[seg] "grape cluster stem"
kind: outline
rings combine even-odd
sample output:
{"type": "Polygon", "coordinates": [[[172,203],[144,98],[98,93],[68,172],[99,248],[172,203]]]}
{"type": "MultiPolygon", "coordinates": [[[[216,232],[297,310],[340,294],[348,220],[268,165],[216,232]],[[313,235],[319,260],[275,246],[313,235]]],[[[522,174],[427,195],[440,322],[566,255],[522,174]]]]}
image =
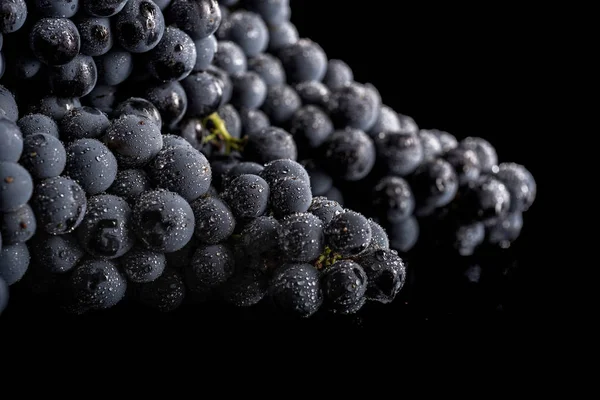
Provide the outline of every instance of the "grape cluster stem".
{"type": "Polygon", "coordinates": [[[216,112],[203,119],[203,124],[209,132],[209,135],[203,139],[203,144],[210,143],[221,149],[224,144],[225,148],[225,154],[230,154],[232,150],[235,151],[242,152],[247,138],[236,138],[230,135],[226,128],[225,123],[221,117],[216,112]]]}

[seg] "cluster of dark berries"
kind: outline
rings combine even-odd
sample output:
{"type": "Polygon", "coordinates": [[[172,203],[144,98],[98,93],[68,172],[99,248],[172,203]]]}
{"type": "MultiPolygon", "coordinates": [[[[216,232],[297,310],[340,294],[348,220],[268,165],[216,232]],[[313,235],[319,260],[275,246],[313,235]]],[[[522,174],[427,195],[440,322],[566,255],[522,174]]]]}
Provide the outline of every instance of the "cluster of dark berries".
{"type": "Polygon", "coordinates": [[[493,146],[482,138],[458,139],[443,131],[419,129],[415,121],[386,107],[374,85],[355,82],[351,68],[341,60],[328,59],[323,49],[311,39],[301,37],[292,22],[289,0],[0,0],[0,313],[8,302],[8,287],[18,283],[53,300],[70,312],[79,313],[110,308],[127,298],[162,311],[172,311],[185,302],[217,300],[248,307],[264,301],[283,313],[307,317],[320,310],[348,314],[357,312],[367,300],[390,303],[405,284],[405,266],[398,253],[410,250],[419,234],[418,218],[433,217],[444,226],[443,236],[464,255],[486,240],[505,246],[519,236],[523,214],[535,200],[535,180],[521,164],[499,163],[493,146]]]}

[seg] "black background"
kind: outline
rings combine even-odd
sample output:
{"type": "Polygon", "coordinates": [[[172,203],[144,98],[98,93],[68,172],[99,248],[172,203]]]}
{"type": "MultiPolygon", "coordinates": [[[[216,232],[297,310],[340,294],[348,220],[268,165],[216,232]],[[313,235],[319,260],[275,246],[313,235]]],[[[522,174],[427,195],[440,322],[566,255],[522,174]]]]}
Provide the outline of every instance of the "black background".
{"type": "MultiPolygon", "coordinates": [[[[254,329],[290,326],[314,330],[346,328],[378,331],[430,327],[454,327],[490,322],[498,326],[538,322],[548,307],[542,292],[540,276],[544,267],[539,260],[541,250],[545,196],[543,152],[539,145],[540,116],[536,110],[540,87],[538,57],[544,32],[531,29],[529,16],[506,9],[410,4],[379,0],[354,2],[314,0],[292,0],[292,19],[302,36],[318,42],[330,58],[343,59],[353,68],[356,81],[375,84],[385,103],[400,113],[412,116],[420,127],[445,130],[461,138],[468,136],[482,136],[496,147],[501,161],[513,161],[523,164],[532,172],[538,184],[538,199],[525,215],[522,235],[509,250],[484,252],[471,259],[458,259],[447,256],[433,257],[417,252],[408,257],[409,281],[394,304],[368,306],[353,318],[317,317],[303,321],[280,321],[263,313],[210,307],[185,309],[166,315],[118,307],[105,313],[66,320],[61,323],[108,327],[118,322],[120,329],[139,327],[167,328],[175,332],[201,325],[213,330],[221,328],[254,329]],[[479,264],[485,273],[480,284],[469,284],[462,273],[468,265],[479,264]]],[[[26,321],[29,326],[46,326],[46,311],[32,313],[31,307],[22,310],[11,304],[0,321],[1,325],[26,321]]]]}

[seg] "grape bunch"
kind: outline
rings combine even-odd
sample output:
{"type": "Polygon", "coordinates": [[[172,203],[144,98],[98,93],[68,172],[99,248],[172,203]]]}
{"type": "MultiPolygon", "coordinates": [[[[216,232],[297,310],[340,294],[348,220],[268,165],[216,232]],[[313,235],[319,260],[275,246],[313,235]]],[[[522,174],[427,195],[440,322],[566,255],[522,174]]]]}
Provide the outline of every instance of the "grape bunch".
{"type": "MultiPolygon", "coordinates": [[[[493,145],[482,137],[466,137],[459,140],[453,134],[437,129],[419,127],[413,118],[395,111],[384,103],[378,90],[372,84],[356,82],[351,67],[342,60],[328,58],[323,48],[308,38],[301,37],[289,18],[288,1],[241,1],[220,3],[225,18],[216,33],[219,47],[215,62],[236,82],[258,72],[264,83],[254,90],[256,103],[244,103],[234,97],[230,102],[245,121],[246,109],[257,107],[265,116],[259,118],[289,132],[296,146],[296,158],[309,172],[313,193],[339,202],[374,219],[388,232],[392,248],[406,254],[416,245],[422,227],[434,233],[435,241],[461,255],[472,255],[483,243],[506,248],[519,237],[523,224],[523,214],[534,202],[537,190],[535,179],[523,165],[512,162],[501,162],[493,145]],[[251,36],[239,32],[239,26],[253,26],[258,34],[251,36]],[[268,35],[264,33],[263,24],[253,13],[259,14],[267,27],[268,35]],[[265,85],[267,95],[258,107],[258,93],[263,99],[265,85]],[[228,55],[223,62],[220,53],[228,55]]],[[[218,110],[217,115],[223,114],[225,128],[240,132],[227,109],[224,113],[218,110]]],[[[256,160],[256,155],[252,149],[241,151],[242,159],[256,160]]],[[[259,140],[246,128],[242,133],[245,141],[259,140]]],[[[288,157],[295,156],[290,150],[288,157]]]]}
{"type": "Polygon", "coordinates": [[[77,314],[108,309],[128,299],[166,313],[188,302],[223,301],[243,308],[265,302],[284,314],[308,317],[320,310],[343,314],[357,313],[367,301],[391,303],[405,284],[406,267],[401,255],[415,245],[422,219],[436,222],[441,242],[468,256],[485,240],[506,247],[519,236],[523,214],[535,200],[536,183],[524,165],[499,162],[494,147],[482,137],[458,139],[445,131],[419,128],[413,119],[386,106],[373,84],[355,82],[352,70],[343,60],[329,59],[320,44],[301,36],[291,20],[289,0],[44,0],[0,0],[0,313],[8,303],[9,285],[25,285],[34,294],[46,295],[67,311],[77,314]]]}

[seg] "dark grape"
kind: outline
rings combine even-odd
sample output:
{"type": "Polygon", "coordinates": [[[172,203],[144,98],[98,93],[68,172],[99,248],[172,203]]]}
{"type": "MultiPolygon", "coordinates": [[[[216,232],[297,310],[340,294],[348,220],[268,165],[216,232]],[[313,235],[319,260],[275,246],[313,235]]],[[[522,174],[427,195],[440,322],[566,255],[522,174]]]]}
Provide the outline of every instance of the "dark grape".
{"type": "Polygon", "coordinates": [[[424,158],[423,148],[419,138],[416,134],[396,132],[381,132],[373,138],[375,144],[377,155],[377,162],[387,171],[395,175],[401,176],[405,176],[412,173],[422,162],[424,158]]]}
{"type": "Polygon", "coordinates": [[[388,235],[385,229],[379,224],[373,220],[369,218],[369,224],[371,228],[371,241],[369,247],[366,252],[371,251],[378,249],[390,249],[390,243],[388,235]]]}
{"type": "Polygon", "coordinates": [[[229,182],[241,175],[246,174],[251,174],[260,176],[265,167],[257,163],[251,162],[241,162],[229,169],[225,176],[227,182],[229,182]]]}
{"type": "Polygon", "coordinates": [[[265,51],[269,43],[269,31],[263,19],[256,13],[241,9],[233,12],[229,16],[223,23],[218,32],[219,40],[227,40],[235,42],[244,52],[249,57],[257,55],[265,51]]]}
{"type": "Polygon", "coordinates": [[[252,220],[245,226],[240,234],[240,245],[246,255],[257,258],[266,257],[270,253],[278,246],[280,224],[273,216],[261,216],[252,220]]]}
{"type": "Polygon", "coordinates": [[[211,64],[206,71],[215,78],[216,78],[218,83],[221,87],[222,91],[221,99],[218,105],[218,107],[222,106],[226,104],[231,100],[233,88],[233,85],[229,75],[223,70],[211,64]]]}
{"type": "Polygon", "coordinates": [[[272,55],[267,53],[261,53],[254,57],[252,57],[247,60],[247,69],[258,74],[263,80],[267,86],[281,85],[286,83],[286,77],[284,68],[279,59],[272,55]]]}
{"type": "Polygon", "coordinates": [[[282,158],[271,161],[265,164],[263,171],[261,173],[261,177],[270,185],[275,185],[278,181],[290,178],[298,178],[307,182],[311,181],[309,175],[301,164],[291,159],[282,158]]]}
{"type": "Polygon", "coordinates": [[[333,178],[318,165],[317,165],[316,161],[311,159],[312,160],[303,160],[301,163],[304,167],[309,175],[310,179],[310,183],[311,191],[313,196],[320,196],[330,190],[333,185],[333,178]]]}
{"type": "Polygon", "coordinates": [[[15,211],[1,214],[0,215],[0,225],[3,244],[8,245],[19,243],[24,243],[31,239],[36,232],[37,226],[35,215],[30,205],[26,205],[15,211]]]}
{"type": "Polygon", "coordinates": [[[106,53],[100,56],[94,57],[97,71],[97,84],[106,85],[118,85],[124,83],[131,75],[134,69],[133,57],[131,53],[116,46],[106,53]]]}
{"type": "Polygon", "coordinates": [[[524,212],[528,210],[534,202],[537,194],[537,186],[533,175],[522,165],[514,163],[500,163],[494,176],[503,183],[511,194],[510,212],[524,212]]]}
{"type": "Polygon", "coordinates": [[[119,197],[108,194],[103,194],[90,197],[87,202],[87,212],[82,222],[78,227],[76,233],[84,249],[93,256],[100,258],[112,259],[120,257],[133,248],[135,239],[130,222],[132,212],[131,208],[125,200],[119,197]]]}
{"type": "Polygon", "coordinates": [[[243,4],[247,9],[257,13],[265,20],[265,22],[271,25],[277,25],[290,19],[291,11],[289,4],[289,0],[244,0],[243,4]]]}
{"type": "MultiPolygon", "coordinates": [[[[193,117],[191,118],[186,118],[178,124],[178,133],[182,139],[188,142],[191,147],[199,151],[206,151],[204,140],[210,133],[202,124],[201,119],[193,117]]],[[[213,183],[217,179],[214,168],[214,164],[213,163],[212,179],[213,183]]],[[[165,141],[162,147],[165,149],[171,146],[165,141]]],[[[167,139],[167,135],[163,135],[163,140],[167,139]]]]}
{"type": "Polygon", "coordinates": [[[307,211],[311,204],[312,198],[310,183],[306,180],[296,177],[292,177],[284,179],[278,180],[271,186],[269,201],[271,210],[276,217],[281,218],[287,215],[298,213],[303,213],[307,211]]]}
{"type": "Polygon", "coordinates": [[[245,219],[259,217],[265,213],[268,205],[270,189],[268,183],[262,178],[256,175],[248,174],[243,174],[232,180],[225,189],[222,196],[224,201],[228,204],[236,218],[245,219]]]}
{"type": "Polygon", "coordinates": [[[51,235],[41,232],[39,232],[28,244],[31,250],[33,260],[45,271],[55,274],[61,274],[70,271],[83,259],[86,254],[85,250],[81,246],[75,235],[71,234],[51,235]]]}
{"type": "Polygon", "coordinates": [[[468,149],[474,150],[478,156],[481,169],[481,171],[485,173],[489,172],[493,172],[498,163],[498,157],[495,148],[485,139],[478,137],[467,137],[460,142],[458,146],[468,149]]]}
{"type": "Polygon", "coordinates": [[[163,189],[157,189],[142,193],[135,204],[132,217],[133,228],[137,236],[148,250],[167,253],[179,250],[185,246],[191,239],[194,233],[194,227],[195,221],[193,212],[187,201],[177,194],[163,189]]]}
{"type": "Polygon", "coordinates": [[[188,106],[188,102],[186,93],[182,85],[176,81],[172,81],[156,86],[152,86],[144,91],[144,97],[152,103],[159,112],[162,120],[163,128],[173,129],[185,116],[188,106]]]}
{"type": "Polygon", "coordinates": [[[192,71],[196,63],[197,54],[195,45],[191,38],[183,31],[168,25],[160,41],[152,50],[147,53],[147,57],[148,63],[147,67],[151,75],[158,80],[164,82],[180,80],[188,76],[192,71]]]}
{"type": "Polygon", "coordinates": [[[235,107],[231,104],[227,104],[218,109],[217,113],[223,122],[229,135],[235,138],[240,138],[241,134],[241,120],[239,115],[235,107]]]}
{"type": "Polygon", "coordinates": [[[91,107],[96,108],[105,113],[111,114],[117,101],[118,89],[120,89],[116,86],[104,85],[97,84],[90,94],[83,98],[84,104],[91,107]]]}
{"type": "Polygon", "coordinates": [[[193,236],[188,243],[182,248],[174,252],[169,253],[165,253],[168,268],[173,268],[179,271],[181,271],[186,268],[190,265],[193,254],[199,245],[197,240],[193,236]]]}
{"type": "Polygon", "coordinates": [[[269,118],[270,122],[274,125],[281,126],[288,122],[302,105],[301,99],[292,87],[286,84],[280,84],[276,85],[271,85],[267,91],[267,95],[261,109],[269,118]]]}
{"type": "Polygon", "coordinates": [[[306,81],[321,81],[325,75],[327,70],[327,57],[324,51],[318,43],[306,38],[302,38],[294,43],[284,47],[277,53],[285,70],[288,82],[293,84],[306,81]]]}
{"type": "Polygon", "coordinates": [[[27,245],[24,243],[17,243],[12,245],[4,244],[0,250],[0,279],[3,279],[6,284],[10,286],[20,281],[28,270],[30,265],[30,254],[27,245]]]}
{"type": "Polygon", "coordinates": [[[256,72],[248,71],[232,79],[233,88],[231,104],[237,108],[256,109],[261,107],[267,95],[267,85],[260,76],[256,72]]]}
{"type": "MultiPolygon", "coordinates": [[[[379,133],[384,132],[402,132],[402,127],[400,119],[397,113],[390,107],[386,105],[382,105],[379,114],[375,123],[369,130],[367,133],[374,139],[379,133]]],[[[415,133],[419,129],[415,129],[415,133]]]]}
{"type": "Polygon", "coordinates": [[[55,95],[65,97],[82,97],[90,93],[96,84],[97,80],[97,71],[95,63],[92,57],[80,54],[75,57],[67,63],[51,68],[49,74],[49,79],[50,87],[55,95]]]}
{"type": "Polygon", "coordinates": [[[212,62],[218,46],[217,40],[214,35],[209,35],[208,37],[194,41],[195,46],[197,55],[193,71],[197,72],[206,70],[212,62]]]}
{"type": "Polygon", "coordinates": [[[462,147],[456,147],[446,152],[444,158],[453,168],[455,171],[460,185],[466,185],[477,180],[479,178],[481,171],[479,159],[475,151],[462,147]]]}
{"type": "Polygon", "coordinates": [[[425,162],[430,161],[436,158],[442,154],[442,148],[441,143],[436,135],[427,130],[419,130],[418,134],[421,144],[423,148],[423,161],[425,162]]]}
{"type": "Polygon", "coordinates": [[[56,17],[71,18],[78,12],[80,4],[80,0],[54,0],[50,1],[46,0],[35,0],[35,6],[36,10],[40,15],[52,17],[56,17]]]}
{"type": "Polygon", "coordinates": [[[240,162],[240,156],[236,153],[232,153],[228,155],[216,155],[211,158],[212,180],[212,184],[217,190],[217,192],[222,192],[224,189],[224,185],[223,185],[226,180],[226,175],[229,170],[240,162]]]}
{"type": "Polygon", "coordinates": [[[383,221],[393,223],[399,222],[404,220],[411,216],[415,208],[415,199],[411,187],[405,179],[395,176],[386,176],[379,181],[373,188],[372,199],[373,210],[376,217],[383,221]]]}
{"type": "Polygon", "coordinates": [[[24,25],[29,11],[25,0],[16,0],[4,1],[4,0],[0,2],[0,34],[6,34],[15,32],[21,29],[24,25]]]}
{"type": "Polygon", "coordinates": [[[353,256],[361,253],[369,247],[372,235],[371,228],[368,220],[362,215],[354,211],[346,210],[346,212],[335,215],[325,228],[324,233],[327,244],[333,251],[344,256],[353,256]]]}
{"type": "Polygon", "coordinates": [[[372,94],[365,85],[354,82],[350,84],[332,92],[329,103],[329,110],[331,118],[337,128],[343,129],[347,127],[359,129],[366,131],[370,129],[375,123],[379,114],[379,109],[373,101],[372,94]]]}
{"type": "Polygon", "coordinates": [[[364,305],[368,279],[366,274],[362,267],[356,263],[350,260],[340,260],[324,270],[321,280],[321,284],[324,298],[324,306],[328,309],[333,312],[344,314],[354,314],[364,305]]]}
{"type": "Polygon", "coordinates": [[[234,231],[236,224],[235,218],[229,206],[223,202],[220,198],[211,196],[203,196],[196,200],[191,205],[195,218],[195,235],[199,242],[207,244],[217,244],[229,238],[234,231]]]}
{"type": "Polygon", "coordinates": [[[281,23],[268,26],[269,36],[268,51],[275,54],[285,47],[296,43],[299,39],[299,33],[295,25],[289,21],[282,21],[281,23]]]}
{"type": "Polygon", "coordinates": [[[270,126],[270,122],[267,116],[263,112],[259,110],[247,109],[240,109],[239,112],[242,130],[241,137],[249,136],[250,135],[257,131],[270,126]]]}
{"type": "Polygon", "coordinates": [[[507,187],[504,183],[493,176],[489,175],[482,175],[478,180],[470,185],[462,194],[460,199],[459,212],[466,221],[479,221],[487,223],[491,223],[506,216],[510,210],[511,196],[507,187]]]}
{"type": "Polygon", "coordinates": [[[204,289],[208,290],[213,289],[223,284],[233,275],[235,266],[234,257],[230,248],[223,244],[217,244],[213,245],[201,245],[194,253],[188,273],[191,277],[194,284],[198,286],[195,290],[204,289]]]}
{"type": "Polygon", "coordinates": [[[177,193],[189,202],[193,201],[207,192],[211,183],[211,179],[212,173],[210,164],[204,155],[195,149],[183,147],[174,147],[161,150],[148,166],[147,170],[150,177],[157,187],[166,189],[177,193]]]}
{"type": "Polygon", "coordinates": [[[416,245],[420,234],[420,227],[418,219],[414,216],[410,216],[404,220],[392,223],[387,225],[387,231],[390,244],[390,248],[402,253],[407,253],[416,245]]]}
{"type": "Polygon", "coordinates": [[[165,30],[165,21],[162,12],[154,2],[147,0],[128,0],[124,7],[114,18],[115,35],[121,47],[133,53],[143,53],[152,50],[159,42],[162,38],[165,30]]]}
{"type": "Polygon", "coordinates": [[[438,139],[441,145],[442,149],[442,154],[445,154],[458,146],[458,142],[456,138],[451,134],[445,131],[433,129],[426,130],[435,135],[438,139]]]}
{"type": "Polygon", "coordinates": [[[241,47],[234,42],[226,40],[220,40],[217,45],[217,51],[214,56],[213,63],[215,66],[221,69],[231,76],[237,76],[242,74],[247,71],[247,58],[241,47]]]}
{"type": "Polygon", "coordinates": [[[208,72],[197,72],[191,74],[180,82],[186,94],[188,101],[187,115],[203,118],[215,112],[221,105],[222,99],[224,95],[224,89],[223,82],[216,76],[208,72]]]}
{"type": "Polygon", "coordinates": [[[53,95],[49,95],[42,98],[30,106],[29,113],[37,113],[45,115],[56,121],[60,121],[70,110],[81,107],[81,101],[77,98],[70,98],[58,97],[53,95]]]}
{"type": "Polygon", "coordinates": [[[78,139],[89,138],[101,138],[110,125],[110,121],[105,113],[95,108],[84,106],[71,109],[64,116],[59,123],[61,139],[66,142],[70,142],[78,139]]]}
{"type": "Polygon", "coordinates": [[[0,120],[0,142],[2,145],[0,148],[0,161],[9,162],[17,162],[21,156],[24,146],[22,133],[18,125],[12,121],[4,118],[0,120]]]}
{"type": "Polygon", "coordinates": [[[0,161],[0,212],[11,212],[19,209],[28,203],[32,196],[33,188],[33,181],[28,171],[20,165],[16,163],[0,161]]]}
{"type": "Polygon", "coordinates": [[[348,129],[335,131],[327,140],[323,146],[324,158],[323,163],[326,170],[334,176],[349,181],[356,181],[364,178],[370,173],[375,164],[376,158],[376,153],[373,141],[361,130],[348,128],[348,129]]]}
{"type": "Polygon", "coordinates": [[[197,40],[205,38],[216,32],[221,23],[222,19],[221,11],[216,0],[173,0],[170,5],[166,10],[166,20],[169,25],[174,25],[188,34],[193,40],[197,40]]]}
{"type": "Polygon", "coordinates": [[[334,217],[346,211],[338,202],[334,201],[322,196],[318,196],[313,198],[310,206],[308,212],[316,216],[323,221],[323,225],[326,226],[329,224],[334,217]]]}
{"type": "Polygon", "coordinates": [[[265,164],[275,160],[284,159],[297,160],[297,148],[292,136],[286,131],[280,128],[274,127],[267,127],[253,133],[248,137],[248,141],[244,150],[244,156],[250,161],[265,164]]]}
{"type": "Polygon", "coordinates": [[[487,228],[486,236],[489,243],[496,245],[504,249],[508,248],[520,236],[523,226],[523,216],[521,212],[517,211],[518,212],[511,212],[506,216],[497,220],[489,226],[487,228]]]}
{"type": "Polygon", "coordinates": [[[237,267],[234,273],[219,289],[220,296],[228,303],[232,304],[238,307],[250,307],[260,302],[264,297],[268,288],[268,279],[266,274],[260,271],[254,269],[237,267]]]}
{"type": "Polygon", "coordinates": [[[106,53],[98,57],[94,57],[94,61],[96,64],[96,69],[98,77],[97,84],[104,85],[118,85],[125,82],[130,77],[133,70],[133,57],[131,53],[118,47],[115,47],[106,53]]]}
{"type": "Polygon", "coordinates": [[[29,35],[29,45],[34,55],[42,62],[48,65],[57,66],[67,64],[79,54],[81,44],[81,40],[79,32],[75,24],[70,20],[66,18],[40,18],[33,26],[29,35]]]}
{"type": "Polygon", "coordinates": [[[93,16],[102,17],[110,17],[120,12],[124,7],[129,0],[80,0],[82,3],[82,8],[89,14],[93,16]]]}
{"type": "Polygon", "coordinates": [[[112,151],[118,162],[120,167],[126,168],[143,166],[151,160],[158,154],[162,147],[162,138],[160,127],[146,118],[135,115],[124,115],[120,117],[112,120],[110,126],[106,131],[104,137],[104,141],[109,149],[112,151]]]}
{"type": "Polygon", "coordinates": [[[0,85],[0,116],[9,120],[15,123],[19,118],[19,108],[15,99],[14,94],[7,90],[4,86],[0,85]]]}
{"type": "Polygon", "coordinates": [[[323,79],[323,83],[332,90],[340,89],[350,84],[354,81],[354,75],[352,69],[344,61],[336,59],[332,59],[328,61],[326,73],[323,79]]]}
{"type": "Polygon", "coordinates": [[[160,277],[166,268],[166,259],[163,253],[151,251],[140,248],[136,248],[126,254],[119,260],[126,278],[133,283],[148,283],[154,281],[160,277]]]}
{"type": "Polygon", "coordinates": [[[312,214],[308,213],[297,213],[286,216],[280,221],[280,225],[278,231],[279,246],[281,251],[286,259],[295,262],[311,262],[316,260],[323,251],[325,242],[323,230],[323,223],[319,218],[312,214]]]}
{"type": "Polygon", "coordinates": [[[385,249],[379,249],[360,256],[354,260],[365,270],[368,280],[368,284],[366,294],[367,299],[385,304],[393,301],[404,285],[406,278],[406,271],[404,263],[395,250],[385,249]]]}
{"type": "Polygon", "coordinates": [[[432,161],[427,162],[418,168],[410,178],[409,182],[413,191],[418,209],[415,211],[420,214],[425,214],[429,212],[433,209],[442,207],[448,205],[455,197],[458,191],[459,183],[456,173],[452,167],[447,161],[438,158],[432,161]]]}
{"type": "Polygon", "coordinates": [[[76,182],[70,178],[63,176],[53,178],[49,178],[42,181],[35,187],[35,191],[32,200],[32,206],[36,214],[39,228],[51,235],[60,235],[72,232],[81,224],[87,209],[87,200],[83,188],[76,182]]]}
{"type": "Polygon", "coordinates": [[[76,26],[80,35],[81,44],[80,47],[80,52],[85,55],[96,57],[107,53],[113,46],[114,38],[111,26],[111,22],[109,18],[95,17],[89,17],[80,17],[75,20],[76,26]]]}
{"type": "Polygon", "coordinates": [[[331,94],[330,90],[322,82],[316,81],[304,81],[295,85],[295,89],[300,98],[303,105],[313,105],[325,109],[329,106],[329,98],[331,94]]]}
{"type": "Polygon", "coordinates": [[[127,281],[112,261],[104,260],[89,259],[85,261],[75,269],[69,280],[73,291],[74,307],[74,311],[79,314],[95,310],[108,309],[113,307],[117,304],[124,298],[127,287],[127,281]]]}
{"type": "Polygon", "coordinates": [[[114,110],[113,117],[115,119],[122,116],[129,115],[133,115],[147,119],[153,123],[160,129],[162,125],[162,121],[160,112],[149,100],[138,97],[130,97],[117,105],[114,110]]]}
{"type": "Polygon", "coordinates": [[[77,139],[70,144],[66,150],[66,165],[63,173],[74,180],[84,189],[87,194],[92,195],[98,194],[107,190],[113,183],[116,177],[118,168],[117,164],[117,160],[113,154],[103,143],[96,139],[77,139]]]}
{"type": "Polygon", "coordinates": [[[321,109],[316,106],[309,105],[303,107],[296,111],[289,124],[289,132],[293,136],[300,151],[308,152],[312,149],[316,149],[324,143],[334,131],[333,124],[327,114],[321,109]]]}
{"type": "Polygon", "coordinates": [[[151,189],[151,183],[145,171],[141,169],[120,169],[117,174],[113,183],[107,191],[109,193],[120,197],[129,202],[134,203],[141,193],[151,189]]]}
{"type": "Polygon", "coordinates": [[[46,115],[42,114],[27,114],[20,118],[17,123],[21,131],[23,138],[24,138],[35,133],[43,133],[54,137],[59,138],[59,129],[57,123],[53,119],[46,115]]]}
{"type": "Polygon", "coordinates": [[[267,295],[278,311],[291,316],[305,318],[309,317],[318,311],[323,302],[323,294],[320,283],[318,270],[310,264],[298,263],[290,263],[282,266],[276,270],[270,281],[267,295]]]}

